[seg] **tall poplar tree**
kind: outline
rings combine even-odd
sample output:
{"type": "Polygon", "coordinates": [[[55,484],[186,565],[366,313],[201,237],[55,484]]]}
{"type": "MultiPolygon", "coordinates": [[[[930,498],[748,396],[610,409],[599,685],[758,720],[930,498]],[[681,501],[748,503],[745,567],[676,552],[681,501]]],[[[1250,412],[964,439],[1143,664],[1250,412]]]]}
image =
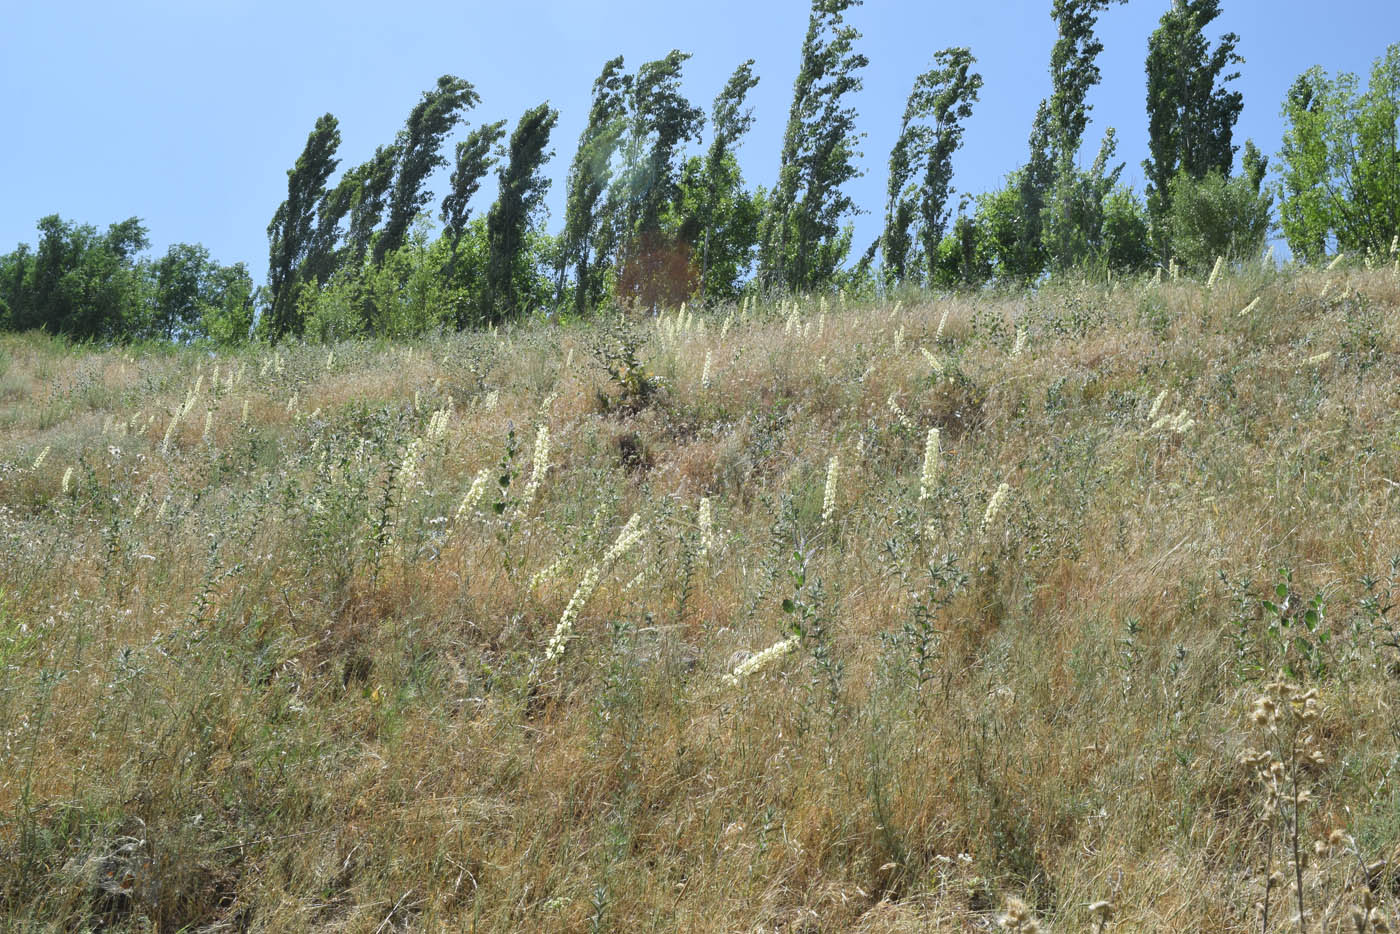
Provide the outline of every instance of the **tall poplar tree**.
{"type": "Polygon", "coordinates": [[[463,118],[465,112],[476,105],[480,98],[470,83],[453,75],[442,75],[434,88],[426,92],[411,112],[395,144],[398,154],[397,172],[388,203],[388,216],[383,230],[374,244],[375,264],[381,263],[385,255],[402,246],[409,228],[415,218],[433,197],[426,187],[428,176],[435,170],[448,164],[440,151],[444,139],[463,118]]]}
{"type": "Polygon", "coordinates": [[[603,219],[600,206],[613,178],[613,161],[624,130],[624,117],[630,78],[624,71],[624,59],[620,56],[606,62],[594,83],[589,117],[568,173],[561,267],[557,272],[556,299],[562,297],[564,272],[563,265],[572,265],[575,277],[574,310],[581,315],[602,298],[604,259],[598,247],[598,239],[602,233],[603,219]]]}
{"type": "Polygon", "coordinates": [[[312,245],[316,210],[326,191],[326,182],[338,164],[335,154],[341,139],[336,118],[328,113],[319,118],[293,168],[288,171],[288,195],[277,210],[267,230],[269,241],[268,295],[268,333],[275,340],[300,332],[301,323],[296,316],[296,301],[301,279],[302,265],[312,245]]]}
{"type": "Polygon", "coordinates": [[[1213,170],[1228,178],[1237,148],[1232,145],[1233,129],[1243,108],[1242,94],[1225,87],[1240,75],[1225,70],[1244,61],[1235,51],[1239,38],[1235,33],[1225,33],[1212,50],[1203,30],[1220,15],[1219,0],[1175,0],[1148,40],[1146,106],[1149,124],[1149,158],[1142,162],[1147,181],[1147,201],[1164,257],[1171,253],[1163,221],[1171,211],[1171,181],[1179,171],[1198,181],[1213,170]]]}
{"type": "Polygon", "coordinates": [[[961,147],[963,132],[962,121],[969,118],[983,83],[981,76],[969,69],[976,61],[967,47],[954,47],[936,52],[933,67],[917,77],[908,99],[899,137],[891,152],[884,233],[880,242],[889,284],[903,282],[909,274],[908,259],[914,242],[911,227],[919,220],[918,235],[930,281],[935,273],[938,251],[950,214],[947,204],[951,186],[953,154],[961,147]]]}
{"type": "Polygon", "coordinates": [[[721,201],[726,188],[731,188],[738,182],[736,161],[734,155],[740,142],[753,124],[752,108],[744,106],[749,92],[760,82],[753,72],[754,60],[750,59],[737,68],[714,101],[711,118],[712,138],[704,160],[704,199],[696,219],[700,227],[701,249],[701,263],[699,291],[702,296],[709,296],[710,242],[721,235],[715,230],[721,211],[721,201]]]}
{"type": "Polygon", "coordinates": [[[854,161],[861,155],[855,148],[862,135],[855,128],[856,111],[847,104],[847,96],[863,87],[859,72],[869,61],[853,49],[861,33],[845,22],[845,13],[862,0],[813,0],[783,146],[778,180],[769,203],[761,234],[761,276],[766,286],[794,291],[809,290],[827,284],[850,250],[850,236],[841,224],[855,209],[854,201],[842,191],[842,185],[861,174],[854,161]]]}
{"type": "Polygon", "coordinates": [[[465,232],[470,213],[470,202],[480,188],[481,181],[497,161],[491,151],[505,135],[505,120],[476,127],[463,141],[456,144],[455,165],[451,178],[451,191],[443,198],[441,216],[445,226],[444,233],[449,245],[449,260],[443,272],[443,279],[450,283],[453,277],[461,239],[465,232]]]}
{"type": "Polygon", "coordinates": [[[496,322],[524,311],[519,286],[527,271],[521,268],[526,260],[526,241],[551,182],[541,171],[551,154],[548,150],[549,138],[560,114],[545,103],[525,112],[510,138],[508,161],[498,172],[499,194],[487,217],[488,263],[485,296],[485,321],[496,322]]]}

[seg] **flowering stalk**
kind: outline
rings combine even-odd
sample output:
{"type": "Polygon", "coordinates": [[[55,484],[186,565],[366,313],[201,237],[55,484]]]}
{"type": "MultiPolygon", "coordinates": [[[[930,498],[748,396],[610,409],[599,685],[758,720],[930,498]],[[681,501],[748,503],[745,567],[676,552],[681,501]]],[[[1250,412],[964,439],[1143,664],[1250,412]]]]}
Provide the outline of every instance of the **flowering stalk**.
{"type": "Polygon", "coordinates": [[[597,587],[602,577],[622,555],[642,538],[646,531],[640,527],[640,515],[635,513],[620,532],[614,543],[600,562],[587,571],[566,607],[546,649],[546,661],[555,662],[562,656],[572,635],[580,611],[597,587]]]}
{"type": "Polygon", "coordinates": [[[1217,259],[1208,278],[1207,289],[1212,289],[1223,268],[1224,262],[1224,258],[1221,254],[1217,259]]]}
{"type": "Polygon", "coordinates": [[[1009,483],[1002,482],[989,500],[980,529],[984,534],[1000,512],[1005,500],[1010,493],[1009,483]]]}
{"type": "Polygon", "coordinates": [[[932,497],[934,484],[936,480],[939,466],[941,433],[939,427],[929,429],[926,442],[920,488],[920,503],[932,497]]]}
{"type": "Polygon", "coordinates": [[[710,497],[703,497],[700,501],[698,512],[698,518],[700,542],[700,558],[706,557],[714,549],[714,539],[712,509],[710,497]]]}
{"type": "Polygon", "coordinates": [[[839,455],[830,458],[828,466],[822,513],[822,524],[828,524],[834,516],[836,504],[836,495],[839,467],[839,455]]]}
{"type": "Polygon", "coordinates": [[[533,500],[543,479],[549,468],[550,440],[548,426],[542,423],[537,433],[534,450],[532,473],[522,498],[524,505],[528,506],[533,500]]]}
{"type": "Polygon", "coordinates": [[[471,486],[458,507],[453,522],[459,522],[472,512],[485,494],[491,471],[484,468],[477,473],[471,486]]]}
{"type": "Polygon", "coordinates": [[[724,676],[724,682],[731,686],[737,686],[742,679],[766,666],[778,658],[792,651],[799,644],[799,639],[794,636],[779,642],[748,658],[733,668],[731,672],[724,676]]]}

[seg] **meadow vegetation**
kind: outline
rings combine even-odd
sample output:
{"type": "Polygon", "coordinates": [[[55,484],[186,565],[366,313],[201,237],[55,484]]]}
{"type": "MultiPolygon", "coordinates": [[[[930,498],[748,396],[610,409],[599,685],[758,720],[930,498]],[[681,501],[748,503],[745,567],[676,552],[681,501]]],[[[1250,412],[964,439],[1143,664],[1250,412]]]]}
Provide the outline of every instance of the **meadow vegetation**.
{"type": "Polygon", "coordinates": [[[1400,582],[1400,276],[1393,257],[1312,269],[1219,268],[1211,278],[1048,285],[1034,292],[907,293],[879,303],[827,296],[554,325],[535,322],[403,342],[91,348],[32,333],[0,336],[0,913],[14,929],[206,931],[624,930],[901,932],[963,930],[1385,931],[1400,893],[1400,625],[1392,608],[1400,582]]]}

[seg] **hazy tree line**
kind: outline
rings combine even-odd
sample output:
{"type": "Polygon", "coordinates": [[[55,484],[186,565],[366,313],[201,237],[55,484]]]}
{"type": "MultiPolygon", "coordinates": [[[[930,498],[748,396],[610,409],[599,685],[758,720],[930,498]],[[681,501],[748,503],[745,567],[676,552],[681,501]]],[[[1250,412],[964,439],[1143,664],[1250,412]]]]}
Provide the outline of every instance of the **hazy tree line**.
{"type": "Polygon", "coordinates": [[[1233,133],[1245,102],[1236,89],[1239,36],[1206,37],[1220,0],[1177,0],[1148,38],[1145,65],[1149,139],[1142,196],[1122,182],[1115,130],[1106,129],[1087,167],[1081,157],[1102,46],[1095,32],[1099,15],[1119,0],[1051,0],[1058,38],[1050,51],[1051,88],[1030,126],[1026,158],[997,189],[974,196],[954,189],[952,163],[984,84],[970,48],[940,49],[913,83],[889,160],[882,231],[862,252],[855,249],[848,182],[858,176],[863,135],[853,101],[869,63],[846,14],[862,0],[814,0],[773,188],[748,185],[736,158],[754,119],[746,98],[759,81],[752,60],[739,66],[705,111],[680,91],[687,54],[677,50],[630,71],[621,57],[606,61],[593,85],[590,111],[568,167],[563,225],[550,234],[543,208],[558,112],[543,102],[515,120],[470,124],[481,98],[468,81],[446,74],[416,102],[396,136],[358,165],[341,165],[339,121],[330,113],[318,118],[287,177],[287,194],[269,222],[266,284],[256,289],[244,264],[221,265],[197,244],[175,244],[160,258],[146,257],[147,231],[135,217],[101,231],[52,216],[40,219],[38,242],[0,257],[0,328],[46,330],[82,339],[330,339],[488,326],[539,311],[580,316],[605,305],[640,307],[729,300],[742,294],[1032,284],[1048,276],[1133,275],[1174,262],[1189,270],[1257,255],[1273,227],[1275,198],[1283,234],[1297,257],[1310,261],[1338,251],[1387,254],[1400,230],[1400,43],[1376,61],[1365,89],[1355,75],[1308,70],[1289,89],[1282,108],[1287,127],[1270,186],[1267,159],[1250,140],[1237,146],[1233,133]],[[490,209],[474,217],[472,202],[481,190],[496,191],[490,209]],[[428,185],[439,169],[452,170],[441,198],[428,185]]]}

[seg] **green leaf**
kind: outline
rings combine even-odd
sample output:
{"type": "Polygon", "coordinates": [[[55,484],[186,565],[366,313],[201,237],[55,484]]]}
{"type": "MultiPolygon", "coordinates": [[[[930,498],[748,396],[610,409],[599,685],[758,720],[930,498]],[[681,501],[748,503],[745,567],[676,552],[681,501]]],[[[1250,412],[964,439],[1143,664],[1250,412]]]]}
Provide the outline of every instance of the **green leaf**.
{"type": "Polygon", "coordinates": [[[1285,583],[1281,582],[1276,586],[1275,591],[1277,598],[1281,601],[1287,600],[1288,594],[1288,590],[1285,583]]]}
{"type": "Polygon", "coordinates": [[[796,605],[791,598],[785,598],[782,603],[782,609],[784,613],[790,614],[794,613],[796,609],[796,605]]]}
{"type": "Polygon", "coordinates": [[[507,504],[503,501],[493,504],[493,509],[496,514],[500,515],[504,513],[507,504]]]}

